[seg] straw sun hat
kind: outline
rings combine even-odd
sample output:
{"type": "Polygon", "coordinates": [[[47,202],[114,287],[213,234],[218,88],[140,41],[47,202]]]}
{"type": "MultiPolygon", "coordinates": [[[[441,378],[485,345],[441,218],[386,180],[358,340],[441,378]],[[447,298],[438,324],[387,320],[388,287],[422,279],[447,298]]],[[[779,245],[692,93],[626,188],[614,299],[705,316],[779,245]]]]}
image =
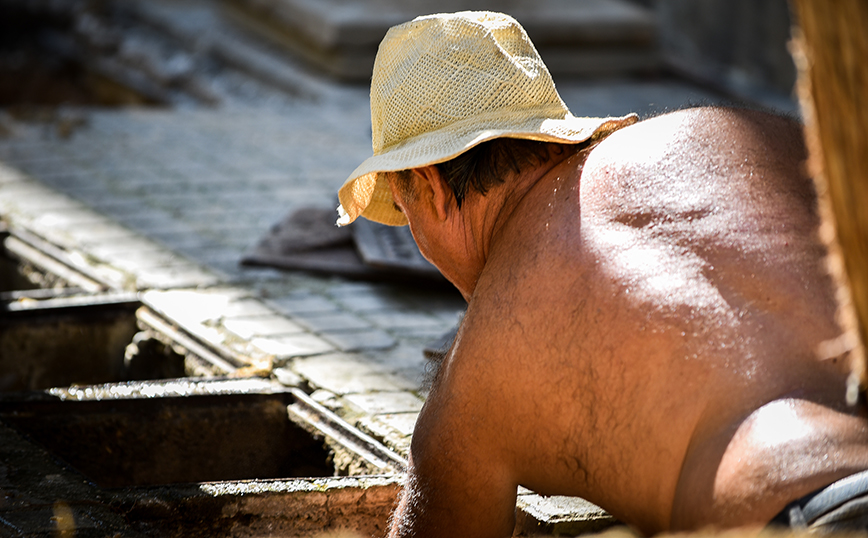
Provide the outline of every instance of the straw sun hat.
{"type": "Polygon", "coordinates": [[[360,216],[388,225],[406,225],[408,220],[395,208],[384,172],[404,170],[448,161],[476,145],[499,136],[565,143],[580,143],[592,137],[600,137],[638,120],[634,114],[620,118],[578,118],[571,114],[557,92],[549,72],[524,30],[515,19],[503,14],[488,12],[461,12],[424,16],[390,29],[380,45],[373,70],[371,96],[373,155],[355,169],[339,191],[338,225],[347,225],[360,216]]]}

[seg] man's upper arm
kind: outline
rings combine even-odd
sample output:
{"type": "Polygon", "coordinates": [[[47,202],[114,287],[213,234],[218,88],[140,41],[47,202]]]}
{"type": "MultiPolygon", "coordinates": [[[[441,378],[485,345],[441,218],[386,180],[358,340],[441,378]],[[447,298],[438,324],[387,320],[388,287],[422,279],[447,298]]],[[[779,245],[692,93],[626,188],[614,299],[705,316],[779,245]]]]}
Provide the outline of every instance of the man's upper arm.
{"type": "Polygon", "coordinates": [[[412,441],[409,475],[402,500],[393,522],[392,536],[471,536],[475,538],[511,536],[514,526],[514,514],[517,486],[505,447],[502,425],[504,410],[493,410],[484,384],[451,383],[441,378],[428,400],[417,422],[412,441]]]}
{"type": "Polygon", "coordinates": [[[465,536],[477,538],[511,536],[514,526],[514,512],[516,497],[516,486],[505,481],[496,475],[489,477],[481,476],[458,460],[456,466],[423,464],[420,468],[414,460],[411,465],[400,504],[393,521],[392,536],[409,537],[420,537],[465,536]]]}

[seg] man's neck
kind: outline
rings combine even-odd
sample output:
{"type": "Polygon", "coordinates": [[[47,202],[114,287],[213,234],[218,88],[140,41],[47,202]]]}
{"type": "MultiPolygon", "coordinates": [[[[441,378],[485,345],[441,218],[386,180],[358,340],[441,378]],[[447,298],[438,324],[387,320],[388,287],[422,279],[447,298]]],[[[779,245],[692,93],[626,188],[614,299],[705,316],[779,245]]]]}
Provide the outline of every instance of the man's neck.
{"type": "Polygon", "coordinates": [[[467,197],[460,213],[464,232],[464,245],[467,256],[464,260],[473,260],[465,265],[466,271],[460,279],[461,283],[456,285],[468,301],[472,294],[493,248],[500,242],[505,227],[513,218],[516,211],[521,205],[526,195],[553,169],[577,153],[578,147],[562,146],[565,150],[558,154],[553,148],[548,161],[519,175],[507,179],[505,183],[489,190],[484,196],[474,191],[467,197]]]}

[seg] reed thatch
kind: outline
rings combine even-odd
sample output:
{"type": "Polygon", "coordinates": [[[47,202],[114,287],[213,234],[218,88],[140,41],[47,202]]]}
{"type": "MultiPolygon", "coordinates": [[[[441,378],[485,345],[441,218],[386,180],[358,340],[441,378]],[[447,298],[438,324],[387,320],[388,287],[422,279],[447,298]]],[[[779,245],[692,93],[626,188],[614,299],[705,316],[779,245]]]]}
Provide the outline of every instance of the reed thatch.
{"type": "Polygon", "coordinates": [[[859,383],[865,389],[866,375],[864,343],[868,334],[868,29],[868,3],[864,0],[791,0],[798,26],[795,30],[792,50],[799,72],[798,89],[810,157],[809,168],[817,185],[823,222],[821,233],[830,250],[830,268],[839,285],[840,322],[848,334],[837,343],[841,349],[849,349],[853,358],[853,373],[848,389],[848,401],[855,402],[859,383]]]}

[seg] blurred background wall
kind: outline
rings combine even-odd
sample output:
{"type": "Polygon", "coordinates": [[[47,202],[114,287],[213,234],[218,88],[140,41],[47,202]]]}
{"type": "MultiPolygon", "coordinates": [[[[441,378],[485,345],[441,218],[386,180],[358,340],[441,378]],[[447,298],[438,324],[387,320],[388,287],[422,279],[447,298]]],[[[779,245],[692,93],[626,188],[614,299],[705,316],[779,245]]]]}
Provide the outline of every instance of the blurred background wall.
{"type": "Polygon", "coordinates": [[[668,64],[683,73],[716,85],[721,85],[732,91],[751,94],[771,92],[791,96],[796,78],[796,71],[787,46],[791,32],[791,15],[787,0],[633,0],[656,12],[659,46],[668,64]]]}

